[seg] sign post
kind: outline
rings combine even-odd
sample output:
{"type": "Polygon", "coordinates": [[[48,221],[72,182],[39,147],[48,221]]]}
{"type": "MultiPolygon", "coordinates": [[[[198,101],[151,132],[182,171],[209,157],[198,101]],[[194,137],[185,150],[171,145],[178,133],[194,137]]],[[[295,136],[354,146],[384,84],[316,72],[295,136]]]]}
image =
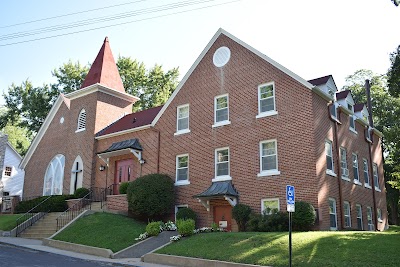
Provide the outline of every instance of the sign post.
{"type": "Polygon", "coordinates": [[[294,186],[288,185],[287,184],[286,189],[287,211],[289,212],[289,267],[292,267],[292,212],[295,212],[295,190],[294,186]]]}

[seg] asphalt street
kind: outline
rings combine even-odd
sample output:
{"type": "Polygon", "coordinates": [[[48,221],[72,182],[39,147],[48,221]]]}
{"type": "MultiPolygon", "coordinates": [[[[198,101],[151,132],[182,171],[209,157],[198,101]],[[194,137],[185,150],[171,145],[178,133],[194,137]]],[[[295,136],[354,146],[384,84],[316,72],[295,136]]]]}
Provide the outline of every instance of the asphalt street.
{"type": "Polygon", "coordinates": [[[72,267],[80,267],[123,266],[125,266],[117,263],[91,261],[60,255],[51,253],[39,251],[29,249],[5,244],[0,244],[0,266],[3,267],[72,267]]]}

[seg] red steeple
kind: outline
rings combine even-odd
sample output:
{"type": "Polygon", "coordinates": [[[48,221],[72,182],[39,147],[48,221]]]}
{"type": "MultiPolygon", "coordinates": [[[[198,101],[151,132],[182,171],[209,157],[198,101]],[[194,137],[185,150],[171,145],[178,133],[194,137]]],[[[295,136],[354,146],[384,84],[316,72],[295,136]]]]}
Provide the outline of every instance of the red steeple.
{"type": "Polygon", "coordinates": [[[106,37],[102,46],[87,75],[81,87],[82,88],[98,83],[107,87],[114,89],[118,91],[125,92],[122,81],[120,76],[109,45],[108,37],[106,37]]]}

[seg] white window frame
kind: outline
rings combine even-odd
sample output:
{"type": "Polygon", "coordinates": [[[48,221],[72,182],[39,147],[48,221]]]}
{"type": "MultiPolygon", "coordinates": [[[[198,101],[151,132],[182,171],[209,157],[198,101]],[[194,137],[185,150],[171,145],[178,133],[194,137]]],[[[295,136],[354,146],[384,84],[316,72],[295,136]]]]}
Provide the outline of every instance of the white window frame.
{"type": "Polygon", "coordinates": [[[382,223],[383,222],[382,215],[382,211],[379,207],[377,210],[377,219],[379,223],[382,223]]]}
{"type": "Polygon", "coordinates": [[[344,207],[343,205],[344,211],[343,210],[344,216],[344,223],[345,223],[344,227],[347,228],[351,228],[351,212],[350,203],[348,201],[344,201],[344,207]]]}
{"type": "Polygon", "coordinates": [[[62,195],[63,191],[64,172],[65,168],[65,156],[61,154],[59,154],[52,158],[52,159],[49,163],[45,173],[43,187],[43,196],[47,195],[62,195]],[[50,191],[48,193],[46,190],[46,184],[49,179],[49,175],[51,179],[50,191]],[[61,167],[60,172],[56,173],[57,169],[60,165],[61,167]],[[58,187],[56,187],[57,185],[58,182],[58,187]],[[58,192],[55,191],[57,190],[58,192]]]}
{"type": "Polygon", "coordinates": [[[363,225],[362,210],[362,206],[360,204],[356,204],[356,208],[357,222],[357,228],[358,230],[362,230],[364,229],[363,225]],[[362,229],[358,228],[358,220],[362,221],[361,222],[361,228],[362,229]]]}
{"type": "MultiPolygon", "coordinates": [[[[329,198],[329,212],[330,216],[333,215],[335,216],[335,222],[336,226],[334,227],[331,226],[331,223],[330,225],[330,230],[337,230],[337,223],[338,225],[337,219],[337,215],[336,200],[333,198],[329,198]],[[334,212],[331,212],[331,203],[333,203],[333,206],[334,212]]],[[[331,220],[329,221],[331,222],[331,220]]]]}
{"type": "Polygon", "coordinates": [[[354,113],[354,105],[348,102],[347,101],[348,107],[347,107],[351,112],[351,114],[349,114],[349,130],[356,134],[357,134],[356,128],[356,124],[354,123],[356,123],[354,113]],[[354,127],[350,126],[353,124],[354,127]]]}
{"type": "MultiPolygon", "coordinates": [[[[215,149],[214,157],[215,159],[215,165],[214,163],[215,169],[215,178],[211,180],[213,181],[211,182],[223,181],[232,180],[231,176],[230,175],[230,151],[229,147],[221,147],[223,148],[219,148],[215,149]],[[222,150],[228,150],[228,162],[227,160],[228,166],[228,174],[226,175],[222,175],[218,176],[217,174],[217,170],[218,158],[217,154],[219,153],[217,152],[222,150]]],[[[219,162],[222,163],[226,163],[224,162],[219,162]]]]}
{"type": "Polygon", "coordinates": [[[370,183],[369,170],[368,161],[367,159],[363,158],[363,169],[364,183],[364,187],[371,189],[373,188],[371,186],[370,183]],[[368,182],[368,184],[365,179],[367,176],[368,182]]]}
{"type": "Polygon", "coordinates": [[[4,177],[11,177],[13,172],[13,167],[11,166],[5,166],[4,169],[4,177]]]}
{"type": "Polygon", "coordinates": [[[175,217],[175,223],[176,221],[176,216],[179,209],[180,208],[188,208],[188,204],[183,204],[179,205],[175,205],[175,214],[174,219],[175,217]]]}
{"type": "Polygon", "coordinates": [[[352,153],[352,157],[353,175],[353,180],[354,184],[361,185],[363,184],[360,181],[359,167],[358,156],[356,153],[352,153]],[[356,173],[355,171],[356,168],[356,173]]]}
{"type": "Polygon", "coordinates": [[[334,171],[334,162],[332,146],[332,141],[328,140],[325,140],[325,145],[324,149],[326,158],[326,172],[327,174],[335,177],[337,176],[334,171]],[[332,164],[331,165],[329,169],[328,167],[328,163],[327,158],[330,157],[331,159],[332,164]],[[329,145],[329,151],[327,151],[327,145],[329,145]]]}
{"type": "Polygon", "coordinates": [[[349,174],[348,166],[347,161],[347,151],[344,147],[340,147],[339,152],[340,150],[340,160],[341,174],[341,178],[346,181],[350,181],[349,174]],[[344,152],[344,157],[342,153],[342,152],[344,152]]]}
{"type": "Polygon", "coordinates": [[[177,107],[176,124],[176,132],[174,133],[175,137],[177,135],[179,135],[191,132],[190,131],[190,108],[189,104],[185,104],[177,107]],[[187,119],[187,128],[183,129],[179,129],[179,121],[184,119],[187,119]],[[184,117],[180,118],[180,110],[184,108],[188,108],[188,113],[187,117],[184,117]]]}
{"type": "Polygon", "coordinates": [[[368,230],[370,231],[374,231],[375,226],[374,228],[373,217],[372,208],[368,206],[367,207],[367,214],[368,230]]]}
{"type": "Polygon", "coordinates": [[[256,117],[256,118],[260,118],[274,115],[278,114],[276,107],[276,92],[275,83],[273,82],[267,82],[269,83],[265,83],[258,86],[258,114],[256,117]],[[271,99],[269,98],[273,98],[274,108],[273,110],[261,112],[261,100],[267,99],[271,99]],[[261,88],[269,86],[272,85],[273,91],[272,89],[273,95],[273,96],[261,99],[261,88]]]}
{"type": "MultiPolygon", "coordinates": [[[[267,207],[264,206],[264,201],[277,201],[278,205],[278,213],[280,210],[280,203],[279,198],[263,198],[265,199],[261,199],[261,214],[264,214],[264,211],[267,207]]],[[[268,213],[265,214],[268,215],[273,214],[270,212],[268,213]]]]}
{"type": "Polygon", "coordinates": [[[176,170],[175,185],[178,186],[182,185],[186,185],[190,184],[189,177],[189,154],[181,154],[176,156],[176,170]],[[185,169],[183,168],[187,168],[187,179],[185,180],[178,180],[178,170],[181,169],[185,169]],[[187,167],[179,167],[179,158],[183,158],[181,157],[187,157],[187,167]]]}
{"type": "Polygon", "coordinates": [[[376,163],[373,163],[373,175],[375,191],[381,192],[381,190],[379,185],[379,181],[378,166],[376,163]]]}
{"type": "Polygon", "coordinates": [[[77,123],[77,130],[74,132],[81,132],[86,130],[86,122],[87,114],[85,109],[83,107],[79,113],[77,123]]]}
{"type": "Polygon", "coordinates": [[[279,175],[280,173],[278,166],[278,156],[277,145],[277,141],[276,139],[273,139],[269,140],[261,141],[259,145],[259,150],[260,170],[260,174],[259,172],[257,176],[260,177],[266,176],[279,175]],[[270,156],[275,156],[276,158],[276,169],[267,170],[263,170],[262,167],[262,161],[264,157],[268,157],[270,156]],[[263,155],[263,144],[267,144],[265,143],[274,143],[275,147],[275,154],[271,155],[263,155]]]}
{"type": "Polygon", "coordinates": [[[222,94],[224,95],[219,95],[214,97],[214,124],[212,125],[213,129],[214,127],[218,127],[231,124],[230,120],[229,109],[229,94],[222,94]],[[217,116],[217,112],[218,110],[222,110],[223,109],[219,109],[217,110],[217,100],[220,98],[222,98],[225,97],[227,98],[227,105],[226,110],[227,108],[228,119],[226,120],[216,122],[217,116]]]}

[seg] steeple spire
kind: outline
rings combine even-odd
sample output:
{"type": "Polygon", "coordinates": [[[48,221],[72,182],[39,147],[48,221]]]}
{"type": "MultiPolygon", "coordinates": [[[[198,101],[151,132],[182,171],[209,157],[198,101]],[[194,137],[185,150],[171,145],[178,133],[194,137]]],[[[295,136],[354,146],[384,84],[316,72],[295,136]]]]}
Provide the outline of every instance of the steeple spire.
{"type": "Polygon", "coordinates": [[[81,87],[84,88],[97,83],[113,89],[118,91],[125,92],[120,75],[110,48],[108,37],[106,37],[102,46],[87,75],[81,87]]]}

